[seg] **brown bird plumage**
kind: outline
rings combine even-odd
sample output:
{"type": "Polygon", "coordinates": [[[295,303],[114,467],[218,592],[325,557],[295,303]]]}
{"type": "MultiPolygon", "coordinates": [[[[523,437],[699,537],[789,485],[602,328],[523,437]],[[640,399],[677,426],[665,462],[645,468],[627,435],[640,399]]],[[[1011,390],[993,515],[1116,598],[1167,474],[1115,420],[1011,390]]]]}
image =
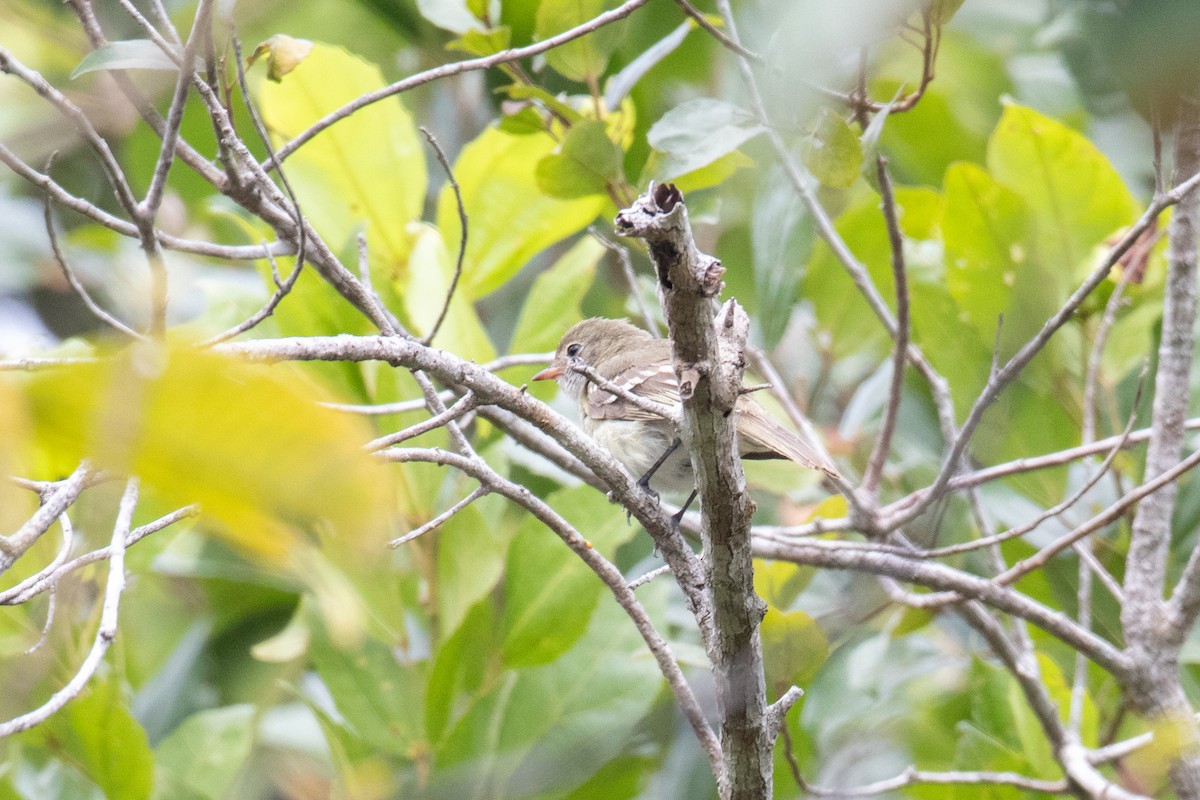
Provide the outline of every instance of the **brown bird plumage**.
{"type": "MultiPolygon", "coordinates": [[[[600,375],[636,395],[676,410],[681,405],[678,381],[673,368],[669,342],[655,337],[624,320],[591,318],[576,324],[564,334],[549,368],[534,376],[534,380],[557,379],[561,388],[577,401],[585,430],[614,454],[634,475],[644,475],[677,438],[671,422],[627,399],[598,387],[572,366],[590,365],[600,375]]],[[[762,405],[746,394],[736,402],[736,429],[741,457],[755,459],[787,459],[835,477],[837,472],[811,443],[774,420],[762,405]]],[[[689,491],[694,485],[689,456],[680,448],[658,469],[650,485],[664,491],[689,491]]]]}

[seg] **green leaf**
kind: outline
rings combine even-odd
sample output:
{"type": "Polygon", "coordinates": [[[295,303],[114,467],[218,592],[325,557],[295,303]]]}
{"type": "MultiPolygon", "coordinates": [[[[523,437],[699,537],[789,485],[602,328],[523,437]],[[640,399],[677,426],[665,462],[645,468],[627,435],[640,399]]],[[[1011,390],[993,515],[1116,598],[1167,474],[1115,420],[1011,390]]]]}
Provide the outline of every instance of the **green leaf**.
{"type": "MultiPolygon", "coordinates": [[[[511,84],[497,89],[513,100],[529,100],[534,101],[559,116],[564,120],[572,125],[583,122],[586,118],[574,106],[541,87],[524,84],[511,84]]],[[[546,125],[542,123],[538,127],[544,130],[546,125]]]]}
{"type": "Polygon", "coordinates": [[[512,529],[489,525],[476,504],[468,507],[447,521],[437,532],[438,540],[437,554],[439,621],[441,635],[448,636],[454,632],[469,609],[479,600],[491,592],[502,572],[512,529]]]}
{"type": "Polygon", "coordinates": [[[178,72],[179,66],[152,41],[147,39],[136,39],[111,42],[85,55],[69,77],[73,79],[90,72],[105,70],[141,69],[178,72]]]}
{"type": "Polygon", "coordinates": [[[608,186],[621,177],[624,154],[620,147],[609,139],[604,121],[588,120],[573,126],[569,129],[556,151],[542,158],[536,168],[537,185],[543,192],[554,197],[569,199],[606,194],[608,186]]]}
{"type": "Polygon", "coordinates": [[[669,111],[650,128],[647,138],[652,147],[663,154],[653,177],[658,180],[668,180],[708,165],[719,158],[735,150],[742,144],[762,132],[764,128],[751,113],[726,102],[708,98],[698,98],[683,103],[669,111]]]}
{"type": "Polygon", "coordinates": [[[1074,285],[1077,271],[1094,246],[1119,229],[1132,223],[1139,215],[1139,207],[1116,171],[1102,153],[1080,133],[1031,109],[1008,102],[988,145],[987,162],[994,177],[1019,195],[1032,211],[1036,228],[1037,253],[1050,277],[1061,287],[1074,285]]]}
{"type": "MultiPolygon", "coordinates": [[[[448,245],[435,228],[422,224],[418,229],[410,259],[406,283],[400,292],[415,333],[423,336],[432,329],[442,311],[453,278],[459,243],[453,243],[454,255],[448,252],[448,245]]],[[[464,358],[486,361],[494,357],[495,351],[482,325],[465,288],[466,263],[464,258],[464,276],[460,277],[442,325],[434,341],[436,345],[464,358]]],[[[475,237],[473,218],[469,218],[469,237],[475,237]]]]}
{"type": "MultiPolygon", "coordinates": [[[[403,274],[410,246],[406,225],[421,217],[427,186],[425,160],[414,122],[398,97],[390,97],[364,107],[320,133],[286,160],[285,167],[305,215],[335,248],[351,241],[356,231],[365,228],[372,265],[393,279],[403,274]]],[[[280,83],[263,83],[258,92],[264,120],[282,141],[293,138],[322,117],[352,100],[387,85],[378,67],[335,47],[318,43],[307,57],[280,83]]]]}
{"type": "Polygon", "coordinates": [[[762,182],[750,224],[751,239],[754,255],[754,285],[759,307],[757,318],[766,348],[772,348],[777,344],[789,323],[796,299],[797,289],[816,238],[812,218],[792,186],[780,170],[771,170],[762,182]]]}
{"type": "MultiPolygon", "coordinates": [[[[529,517],[510,546],[506,571],[502,653],[506,666],[529,666],[553,661],[572,646],[583,633],[601,595],[605,593],[603,585],[581,559],[539,521],[529,517]]],[[[570,522],[586,532],[592,545],[610,557],[618,545],[629,539],[634,529],[626,523],[623,512],[590,487],[582,486],[557,492],[547,501],[570,522]]]]}
{"type": "Polygon", "coordinates": [[[939,25],[944,25],[949,22],[954,15],[963,4],[964,0],[933,0],[930,5],[929,9],[930,17],[934,24],[939,25]]]}
{"type": "Polygon", "coordinates": [[[482,57],[492,55],[508,48],[511,42],[511,30],[506,26],[485,30],[466,30],[459,38],[447,43],[446,48],[482,57]]]}
{"type": "MultiPolygon", "coordinates": [[[[431,785],[434,797],[561,797],[587,781],[593,773],[629,746],[629,739],[651,707],[663,681],[641,638],[617,603],[606,597],[595,611],[584,635],[565,654],[543,666],[508,673],[471,707],[437,751],[431,785]]],[[[664,612],[667,584],[658,582],[639,591],[639,598],[654,617],[664,612]]]]}
{"type": "Polygon", "coordinates": [[[254,738],[256,709],[250,705],[236,705],[201,712],[190,717],[158,746],[156,753],[158,768],[155,783],[155,800],[221,800],[225,798],[236,777],[249,755],[254,738]]]}
{"type": "Polygon", "coordinates": [[[319,676],[328,689],[340,713],[360,737],[374,747],[386,752],[403,756],[412,755],[412,748],[422,742],[425,730],[424,713],[424,669],[415,664],[402,665],[391,648],[375,638],[367,637],[358,648],[342,649],[335,646],[324,636],[314,635],[309,654],[319,676]]]}
{"type": "Polygon", "coordinates": [[[528,291],[508,349],[511,353],[554,351],[561,334],[582,317],[581,308],[582,301],[593,282],[597,266],[605,248],[591,236],[582,238],[552,266],[536,278],[528,291]]]}
{"type": "MultiPolygon", "coordinates": [[[[1000,98],[1014,91],[1005,62],[998,55],[975,40],[952,29],[942,31],[938,55],[937,76],[915,107],[905,113],[889,115],[883,127],[882,146],[888,156],[894,178],[901,182],[940,185],[946,168],[956,161],[984,162],[988,138],[1000,116],[1000,98]]],[[[920,54],[906,42],[897,41],[884,49],[877,69],[873,68],[872,95],[879,98],[891,98],[914,90],[914,81],[921,73],[920,54]]]]}
{"type": "Polygon", "coordinates": [[[426,736],[436,746],[454,719],[455,712],[462,713],[456,701],[462,696],[478,691],[490,667],[498,664],[495,648],[496,634],[493,602],[487,598],[477,603],[467,613],[455,632],[443,641],[436,651],[430,670],[426,696],[426,736]]]}
{"type": "MultiPolygon", "coordinates": [[[[516,135],[491,127],[464,148],[454,167],[469,218],[470,235],[460,291],[471,299],[482,297],[503,284],[541,250],[566,238],[591,223],[608,203],[607,198],[599,195],[569,200],[550,197],[537,188],[535,173],[537,163],[554,150],[556,142],[546,133],[516,135]]],[[[450,249],[456,251],[461,229],[452,191],[446,186],[439,197],[437,225],[450,249]]]]}
{"type": "Polygon", "coordinates": [[[1011,306],[1013,290],[1024,263],[1032,258],[1032,235],[1028,209],[1019,195],[1000,184],[981,167],[963,162],[951,166],[945,177],[941,225],[945,247],[946,285],[960,309],[961,318],[970,321],[984,341],[993,340],[1000,315],[1007,315],[1006,327],[1022,322],[1011,306]]]}
{"type": "Polygon", "coordinates": [[[812,132],[804,141],[803,156],[806,167],[824,185],[836,188],[848,188],[856,182],[863,165],[863,149],[858,136],[842,117],[826,108],[822,108],[812,132]]]}
{"type": "MultiPolygon", "coordinates": [[[[670,180],[685,196],[692,192],[719,185],[740,169],[754,166],[754,161],[739,150],[735,150],[720,157],[707,165],[675,177],[670,180]]],[[[652,151],[644,173],[649,175],[657,174],[657,163],[663,156],[657,151],[652,151]]]]}
{"type": "Polygon", "coordinates": [[[146,733],[130,713],[121,695],[120,685],[114,680],[92,683],[89,691],[69,703],[64,712],[54,719],[54,731],[62,746],[84,773],[102,789],[109,800],[147,800],[150,796],[154,780],[154,755],[150,748],[146,733]]]}
{"type": "MultiPolygon", "coordinates": [[[[624,32],[624,25],[619,22],[611,24],[552,49],[545,54],[546,63],[557,72],[570,80],[587,83],[595,82],[604,72],[611,54],[620,42],[624,32]]],[[[593,19],[605,10],[606,4],[603,0],[542,0],[537,10],[535,34],[538,39],[546,39],[593,19]]]]}
{"type": "Polygon", "coordinates": [[[769,606],[760,628],[767,686],[778,696],[792,686],[806,686],[829,655],[829,645],[825,633],[812,617],[802,611],[783,611],[769,606]]]}

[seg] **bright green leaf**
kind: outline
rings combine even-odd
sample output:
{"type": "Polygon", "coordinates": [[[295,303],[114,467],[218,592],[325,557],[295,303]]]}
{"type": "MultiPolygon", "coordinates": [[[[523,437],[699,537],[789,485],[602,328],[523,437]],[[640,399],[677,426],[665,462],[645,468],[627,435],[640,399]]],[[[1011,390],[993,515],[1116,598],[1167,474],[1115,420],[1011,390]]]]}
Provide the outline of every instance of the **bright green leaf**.
{"type": "Polygon", "coordinates": [[[1137,218],[1140,209],[1116,171],[1100,151],[1080,133],[1032,109],[1009,103],[988,145],[987,162],[995,178],[1017,193],[1032,211],[1036,229],[1037,253],[1048,275],[1061,287],[1074,285],[1077,267],[1089,256],[1092,247],[1137,218]]]}
{"type": "Polygon", "coordinates": [[[467,612],[477,601],[491,592],[502,572],[511,530],[490,524],[475,504],[457,514],[438,529],[438,549],[437,553],[439,620],[442,636],[450,636],[462,621],[467,612]]]}
{"type": "Polygon", "coordinates": [[[314,44],[308,40],[295,38],[281,34],[278,34],[259,44],[247,59],[247,65],[251,65],[257,60],[265,56],[269,62],[268,77],[271,81],[280,82],[282,78],[294,70],[312,51],[314,44]]]}
{"type": "MultiPolygon", "coordinates": [[[[569,102],[538,86],[517,83],[501,87],[497,92],[502,92],[512,100],[530,100],[534,101],[572,125],[582,122],[586,117],[569,102]]],[[[542,123],[539,128],[544,130],[546,124],[542,123]]]]}
{"type": "Polygon", "coordinates": [[[537,185],[543,192],[554,197],[569,199],[606,193],[607,187],[620,178],[624,153],[607,135],[605,124],[597,120],[589,120],[573,126],[569,129],[556,151],[542,158],[536,168],[537,185]]]}
{"type": "MultiPolygon", "coordinates": [[[[296,190],[303,213],[335,248],[351,240],[357,230],[365,228],[372,262],[381,265],[384,273],[395,278],[403,273],[410,245],[406,224],[421,217],[427,185],[424,153],[414,123],[398,97],[389,97],[359,110],[320,133],[284,162],[290,183],[296,190]]],[[[280,83],[264,83],[258,93],[264,119],[282,141],[290,140],[325,115],[361,96],[386,86],[379,68],[339,48],[317,43],[309,55],[280,83]]]]}
{"type": "MultiPolygon", "coordinates": [[[[603,196],[563,200],[547,196],[537,187],[535,173],[537,163],[555,149],[555,141],[546,133],[515,135],[490,127],[464,148],[454,167],[469,218],[469,240],[460,290],[470,299],[482,297],[503,284],[541,250],[566,238],[592,222],[609,201],[603,196]]],[[[442,190],[438,205],[438,224],[449,249],[456,252],[461,229],[452,191],[447,187],[442,190]]]]}
{"type": "MultiPolygon", "coordinates": [[[[460,244],[455,242],[453,256],[447,249],[447,245],[438,231],[422,223],[414,242],[406,284],[401,294],[415,333],[423,336],[431,330],[441,314],[454,277],[455,261],[460,244]]],[[[466,291],[466,264],[464,259],[464,276],[460,277],[442,324],[434,340],[435,344],[463,358],[486,361],[494,357],[495,351],[466,291]]],[[[475,217],[470,217],[468,231],[473,238],[475,217]]]]}
{"type": "Polygon", "coordinates": [[[119,473],[134,472],[162,498],[178,505],[200,502],[210,528],[244,551],[303,570],[304,545],[297,529],[321,523],[343,533],[342,547],[361,546],[384,526],[388,511],[384,469],[359,448],[372,435],[361,420],[318,406],[317,400],[333,400],[293,366],[264,367],[190,348],[165,348],[146,343],[137,345],[105,361],[45,373],[32,385],[31,396],[42,441],[78,458],[86,456],[119,473]]]}
{"type": "MultiPolygon", "coordinates": [[[[596,81],[604,72],[611,54],[623,37],[623,25],[615,22],[546,52],[546,63],[560,74],[571,80],[586,83],[596,81]]],[[[605,10],[605,0],[542,0],[537,10],[535,35],[539,39],[546,39],[593,19],[605,10]]]]}
{"type": "Polygon", "coordinates": [[[549,269],[537,276],[527,294],[508,349],[512,353],[553,351],[562,333],[581,318],[581,302],[592,284],[598,262],[605,251],[603,246],[592,237],[583,237],[549,269]]]}
{"type": "Polygon", "coordinates": [[[254,738],[255,707],[248,705],[236,705],[204,711],[190,717],[158,746],[156,753],[158,768],[155,779],[155,800],[221,800],[226,797],[230,787],[249,755],[254,738]]]}
{"type": "Polygon", "coordinates": [[[809,683],[829,654],[829,645],[825,633],[812,617],[802,611],[783,611],[769,606],[760,628],[767,685],[778,696],[794,685],[803,687],[809,683]]]}
{"type": "Polygon", "coordinates": [[[511,37],[511,31],[507,26],[485,30],[467,30],[457,39],[453,40],[446,45],[448,50],[455,50],[475,56],[488,56],[502,51],[510,47],[511,37]]]}

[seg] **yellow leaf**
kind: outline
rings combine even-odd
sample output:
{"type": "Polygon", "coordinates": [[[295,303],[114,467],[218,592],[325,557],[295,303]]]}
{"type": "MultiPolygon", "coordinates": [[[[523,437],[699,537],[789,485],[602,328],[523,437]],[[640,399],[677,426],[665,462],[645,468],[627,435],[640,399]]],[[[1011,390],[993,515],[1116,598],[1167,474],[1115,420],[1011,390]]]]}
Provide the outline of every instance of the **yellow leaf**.
{"type": "Polygon", "coordinates": [[[48,445],[116,472],[137,474],[159,496],[177,505],[200,502],[208,527],[244,552],[282,564],[303,540],[300,532],[327,525],[344,535],[371,542],[381,540],[387,517],[387,472],[360,449],[372,434],[360,420],[317,406],[317,400],[330,399],[292,366],[261,367],[186,348],[137,344],[109,359],[41,375],[30,388],[40,437],[48,445]]]}
{"type": "MultiPolygon", "coordinates": [[[[574,234],[592,222],[609,201],[603,194],[570,199],[558,199],[545,194],[537,187],[536,165],[555,150],[556,141],[544,132],[515,135],[491,126],[464,148],[454,167],[468,216],[469,235],[461,288],[471,300],[497,289],[540,251],[574,234]]],[[[461,229],[453,192],[446,186],[439,197],[437,221],[449,251],[457,252],[461,229]]]]}
{"type": "MultiPolygon", "coordinates": [[[[403,273],[410,245],[404,226],[420,217],[427,188],[424,152],[413,121],[397,96],[368,105],[316,135],[283,163],[289,178],[298,193],[301,208],[322,235],[337,248],[348,242],[357,230],[365,228],[373,263],[385,266],[388,275],[397,276],[403,273]]],[[[282,83],[263,83],[258,91],[263,115],[270,129],[286,142],[324,116],[356,98],[386,85],[379,68],[339,48],[319,43],[282,83]]]]}

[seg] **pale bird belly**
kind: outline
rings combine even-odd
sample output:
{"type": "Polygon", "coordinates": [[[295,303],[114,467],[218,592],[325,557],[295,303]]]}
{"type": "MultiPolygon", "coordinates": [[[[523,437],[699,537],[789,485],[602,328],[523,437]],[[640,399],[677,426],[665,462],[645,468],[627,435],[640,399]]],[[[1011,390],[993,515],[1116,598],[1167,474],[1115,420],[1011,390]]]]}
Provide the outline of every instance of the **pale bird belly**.
{"type": "MultiPolygon", "coordinates": [[[[667,428],[647,425],[637,422],[585,419],[584,429],[600,444],[610,451],[626,468],[635,479],[640,479],[669,448],[673,440],[667,428]]],[[[685,448],[679,447],[658,470],[649,483],[655,491],[667,493],[689,492],[694,486],[689,456],[685,448]]]]}

